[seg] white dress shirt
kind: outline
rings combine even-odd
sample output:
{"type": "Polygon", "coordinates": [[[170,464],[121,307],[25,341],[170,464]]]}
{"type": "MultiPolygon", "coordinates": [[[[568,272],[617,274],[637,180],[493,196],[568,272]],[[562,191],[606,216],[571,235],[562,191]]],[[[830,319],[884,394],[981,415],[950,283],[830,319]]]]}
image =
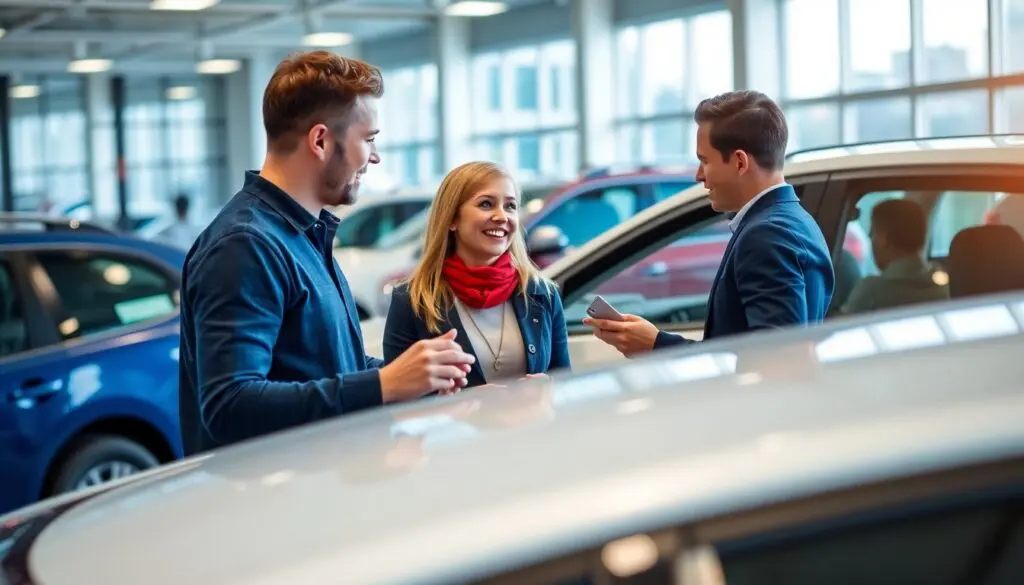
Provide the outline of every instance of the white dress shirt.
{"type": "Polygon", "coordinates": [[[786,185],[786,182],[781,182],[765,189],[756,195],[743,206],[730,221],[729,226],[731,231],[735,232],[740,225],[743,218],[752,206],[760,199],[769,192],[786,185]]]}

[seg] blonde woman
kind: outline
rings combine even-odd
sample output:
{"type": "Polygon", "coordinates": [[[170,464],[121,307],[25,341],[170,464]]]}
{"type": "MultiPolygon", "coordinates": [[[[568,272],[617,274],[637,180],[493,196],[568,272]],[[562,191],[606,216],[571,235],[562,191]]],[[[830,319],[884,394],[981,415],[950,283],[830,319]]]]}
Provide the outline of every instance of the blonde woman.
{"type": "Polygon", "coordinates": [[[472,162],[457,167],[445,177],[431,206],[421,260],[407,282],[394,288],[384,333],[384,356],[387,364],[419,340],[433,338],[453,328],[457,330],[456,343],[476,358],[467,377],[467,387],[544,374],[557,368],[570,368],[567,334],[561,299],[555,285],[543,279],[527,255],[525,240],[519,225],[520,190],[510,175],[498,165],[488,162],[472,162]]]}

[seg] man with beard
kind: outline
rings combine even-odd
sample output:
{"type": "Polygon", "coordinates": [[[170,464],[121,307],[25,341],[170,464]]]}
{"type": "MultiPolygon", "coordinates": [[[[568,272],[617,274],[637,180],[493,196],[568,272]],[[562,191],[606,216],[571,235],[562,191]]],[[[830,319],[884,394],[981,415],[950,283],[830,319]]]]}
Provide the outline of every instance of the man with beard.
{"type": "Polygon", "coordinates": [[[186,258],[182,280],[179,410],[184,450],[189,455],[295,426],[396,401],[409,400],[431,392],[462,387],[473,358],[455,343],[453,332],[418,343],[385,368],[379,359],[366,356],[355,306],[346,278],[331,255],[339,220],[326,208],[354,203],[367,165],[380,163],[375,144],[377,129],[376,100],[383,95],[383,82],[378,68],[322,50],[294,55],[279,63],[263,95],[263,114],[268,150],[261,171],[246,173],[244,184],[196,241],[186,258]]]}

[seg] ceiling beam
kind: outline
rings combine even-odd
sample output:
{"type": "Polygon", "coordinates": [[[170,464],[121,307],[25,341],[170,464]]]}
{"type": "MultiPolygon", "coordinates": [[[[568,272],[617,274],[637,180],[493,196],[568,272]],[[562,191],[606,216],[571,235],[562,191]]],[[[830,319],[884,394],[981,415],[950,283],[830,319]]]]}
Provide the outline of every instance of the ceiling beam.
{"type": "MultiPolygon", "coordinates": [[[[439,16],[439,10],[425,6],[421,8],[396,6],[346,5],[344,1],[328,0],[311,6],[323,16],[329,16],[368,19],[428,19],[439,16]]],[[[189,12],[181,12],[177,14],[193,14],[198,17],[209,16],[241,16],[280,15],[291,17],[297,16],[294,3],[277,4],[269,3],[226,3],[222,2],[201,11],[189,12]]],[[[83,7],[77,0],[0,0],[0,8],[14,8],[33,9],[42,11],[53,10],[64,10],[83,7]]],[[[147,2],[104,0],[89,0],[85,5],[90,12],[150,12],[156,14],[160,12],[151,10],[147,2]]]]}

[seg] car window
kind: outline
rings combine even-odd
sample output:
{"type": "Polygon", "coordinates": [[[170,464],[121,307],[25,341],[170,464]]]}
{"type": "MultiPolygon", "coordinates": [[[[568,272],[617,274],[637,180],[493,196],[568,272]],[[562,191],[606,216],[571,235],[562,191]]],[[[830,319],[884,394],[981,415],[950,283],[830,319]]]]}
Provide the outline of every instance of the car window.
{"type": "Polygon", "coordinates": [[[109,253],[68,251],[46,251],[36,253],[36,258],[50,280],[60,300],[61,314],[56,316],[63,339],[71,339],[174,314],[178,306],[177,286],[166,272],[144,260],[109,253]]]}
{"type": "Polygon", "coordinates": [[[7,259],[0,256],[0,357],[4,357],[28,350],[28,338],[25,318],[24,305],[17,289],[13,267],[7,259]]]}
{"type": "Polygon", "coordinates": [[[569,326],[580,324],[594,295],[600,295],[621,312],[636,314],[656,323],[679,323],[702,322],[706,316],[706,302],[726,249],[731,233],[726,216],[717,216],[713,221],[681,229],[677,238],[650,250],[624,267],[613,267],[584,287],[584,294],[565,308],[566,319],[569,326]]]}
{"type": "Polygon", "coordinates": [[[637,191],[630,187],[613,187],[582,193],[563,201],[534,226],[554,226],[560,229],[568,239],[569,246],[578,247],[588,242],[595,237],[631,217],[638,211],[639,204],[637,191]]]}
{"type": "Polygon", "coordinates": [[[678,194],[682,191],[694,185],[696,181],[674,181],[670,182],[663,182],[655,183],[654,188],[654,192],[655,202],[659,202],[674,196],[678,194]]]}
{"type": "Polygon", "coordinates": [[[380,241],[395,231],[407,220],[423,210],[429,205],[429,201],[414,201],[403,203],[378,205],[357,211],[343,219],[336,235],[336,247],[377,247],[380,241]]]}
{"type": "Polygon", "coordinates": [[[867,234],[872,234],[872,214],[880,203],[892,200],[904,200],[916,205],[927,220],[925,240],[916,254],[910,253],[876,252],[868,243],[867,252],[855,266],[841,258],[836,267],[837,293],[832,305],[839,308],[834,314],[852,314],[920,303],[942,301],[958,295],[960,291],[999,292],[1024,288],[1024,241],[1020,237],[1024,230],[1024,195],[988,191],[918,190],[892,190],[866,193],[856,203],[857,217],[848,224],[848,231],[855,229],[867,234]],[[959,237],[961,244],[955,252],[953,242],[959,237]],[[1006,226],[1003,230],[988,226],[1006,226]]]}
{"type": "Polygon", "coordinates": [[[386,249],[410,243],[414,241],[424,233],[429,216],[429,207],[425,207],[411,217],[405,220],[399,228],[381,237],[378,241],[375,247],[381,249],[386,249]]]}

